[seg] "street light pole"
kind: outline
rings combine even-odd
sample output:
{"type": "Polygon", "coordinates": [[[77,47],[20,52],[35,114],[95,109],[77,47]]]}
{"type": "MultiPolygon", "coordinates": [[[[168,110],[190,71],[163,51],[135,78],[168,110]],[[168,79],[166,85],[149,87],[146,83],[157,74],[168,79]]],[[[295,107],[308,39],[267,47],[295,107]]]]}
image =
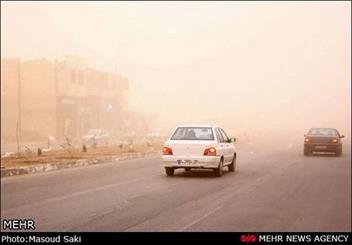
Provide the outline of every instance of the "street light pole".
{"type": "Polygon", "coordinates": [[[56,57],[55,59],[54,75],[55,91],[55,111],[56,133],[56,139],[60,138],[59,137],[59,131],[58,114],[59,99],[58,94],[58,61],[56,57]]]}
{"type": "Polygon", "coordinates": [[[22,90],[21,85],[22,85],[21,80],[21,66],[19,58],[18,61],[18,71],[17,75],[18,81],[18,117],[16,130],[16,134],[17,148],[18,154],[20,154],[21,148],[20,142],[21,138],[22,124],[21,116],[22,112],[22,97],[21,99],[22,94],[22,90]]]}

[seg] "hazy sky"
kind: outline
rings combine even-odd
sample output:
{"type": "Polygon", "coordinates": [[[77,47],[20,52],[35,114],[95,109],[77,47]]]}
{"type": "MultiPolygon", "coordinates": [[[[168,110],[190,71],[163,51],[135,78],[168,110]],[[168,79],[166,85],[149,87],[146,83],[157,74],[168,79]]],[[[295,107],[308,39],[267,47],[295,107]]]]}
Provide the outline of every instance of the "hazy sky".
{"type": "Polygon", "coordinates": [[[273,129],[299,131],[315,126],[332,126],[348,132],[350,127],[351,89],[351,3],[345,2],[206,2],[54,2],[1,2],[1,57],[19,57],[23,59],[62,57],[66,55],[77,55],[85,57],[90,63],[102,69],[113,71],[116,67],[130,78],[131,85],[130,98],[130,108],[137,111],[157,113],[160,124],[167,128],[178,123],[217,123],[232,132],[273,129]]]}

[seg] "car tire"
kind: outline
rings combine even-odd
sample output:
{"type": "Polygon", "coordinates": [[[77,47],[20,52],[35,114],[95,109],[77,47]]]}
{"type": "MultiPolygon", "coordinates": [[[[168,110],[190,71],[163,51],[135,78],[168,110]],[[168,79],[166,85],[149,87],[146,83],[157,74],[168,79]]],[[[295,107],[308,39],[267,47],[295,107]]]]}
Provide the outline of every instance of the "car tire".
{"type": "Polygon", "coordinates": [[[191,170],[191,168],[185,168],[186,173],[187,172],[190,172],[191,170]]]}
{"type": "Polygon", "coordinates": [[[219,165],[217,169],[215,169],[215,175],[218,177],[222,176],[223,172],[223,159],[222,157],[219,163],[219,165]]]}
{"type": "Polygon", "coordinates": [[[236,166],[236,154],[235,154],[230,165],[228,165],[229,172],[235,172],[236,166]]]}
{"type": "Polygon", "coordinates": [[[165,169],[167,177],[168,176],[173,176],[174,174],[174,169],[169,167],[166,167],[165,169]]]}
{"type": "Polygon", "coordinates": [[[343,148],[339,149],[335,152],[337,156],[341,156],[342,154],[342,149],[343,148]]]}

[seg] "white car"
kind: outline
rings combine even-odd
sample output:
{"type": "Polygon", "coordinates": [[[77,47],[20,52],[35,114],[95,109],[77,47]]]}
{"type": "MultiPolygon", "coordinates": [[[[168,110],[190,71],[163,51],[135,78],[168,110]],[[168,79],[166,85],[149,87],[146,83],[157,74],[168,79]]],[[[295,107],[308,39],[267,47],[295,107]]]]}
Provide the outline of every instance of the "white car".
{"type": "Polygon", "coordinates": [[[162,158],[164,163],[164,167],[167,175],[171,177],[174,173],[174,169],[183,168],[189,171],[194,168],[203,169],[211,169],[215,170],[217,176],[221,176],[223,172],[223,167],[227,166],[230,172],[234,172],[236,167],[236,151],[233,143],[237,140],[234,138],[229,138],[223,129],[219,127],[210,125],[183,125],[176,128],[172,135],[170,137],[165,143],[162,152],[162,158]]]}

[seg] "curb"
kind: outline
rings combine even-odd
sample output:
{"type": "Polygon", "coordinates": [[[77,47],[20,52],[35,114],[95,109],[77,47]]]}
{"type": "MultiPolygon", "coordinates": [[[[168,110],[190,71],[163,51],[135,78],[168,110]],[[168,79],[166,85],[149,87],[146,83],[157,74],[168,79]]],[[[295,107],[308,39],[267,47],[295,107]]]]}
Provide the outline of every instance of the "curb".
{"type": "Polygon", "coordinates": [[[51,163],[36,165],[32,165],[15,168],[1,169],[1,178],[22,175],[38,173],[45,172],[53,171],[70,168],[80,167],[105,163],[107,161],[121,161],[125,160],[134,159],[157,155],[157,152],[153,152],[151,153],[131,153],[127,155],[123,156],[113,156],[103,157],[95,159],[82,159],[74,161],[63,163],[51,163]]]}

